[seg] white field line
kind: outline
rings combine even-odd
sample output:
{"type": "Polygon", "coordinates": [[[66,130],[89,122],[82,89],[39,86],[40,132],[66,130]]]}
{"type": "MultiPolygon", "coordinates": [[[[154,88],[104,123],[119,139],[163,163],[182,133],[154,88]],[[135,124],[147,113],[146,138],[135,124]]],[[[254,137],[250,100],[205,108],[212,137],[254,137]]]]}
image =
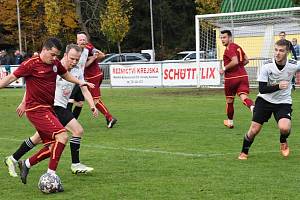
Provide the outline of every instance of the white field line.
{"type": "MultiPolygon", "coordinates": [[[[91,148],[96,148],[110,150],[117,150],[133,152],[142,153],[162,154],[165,154],[173,156],[193,157],[220,157],[228,155],[237,155],[240,153],[238,152],[217,153],[215,152],[207,153],[195,153],[175,152],[161,150],[147,149],[131,148],[123,147],[119,147],[107,146],[98,144],[90,145],[84,144],[81,146],[91,148]]],[[[279,150],[275,151],[259,151],[251,152],[252,156],[254,154],[258,154],[275,153],[279,153],[279,150]]],[[[12,141],[18,143],[16,142],[20,143],[24,140],[15,139],[11,138],[0,138],[0,140],[12,141]]],[[[292,151],[300,151],[297,149],[292,149],[292,151]]],[[[16,144],[16,148],[18,147],[16,144]]]]}

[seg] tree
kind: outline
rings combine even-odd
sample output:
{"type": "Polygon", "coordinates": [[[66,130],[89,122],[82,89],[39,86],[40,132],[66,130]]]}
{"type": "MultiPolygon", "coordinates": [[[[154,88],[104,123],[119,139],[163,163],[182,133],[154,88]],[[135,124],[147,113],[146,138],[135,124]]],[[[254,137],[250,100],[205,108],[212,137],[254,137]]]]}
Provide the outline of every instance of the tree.
{"type": "Polygon", "coordinates": [[[46,0],[44,1],[45,13],[45,25],[47,28],[49,35],[54,36],[55,36],[59,33],[62,16],[60,12],[59,6],[55,0],[46,0]]]}
{"type": "Polygon", "coordinates": [[[121,43],[125,37],[129,30],[129,23],[131,16],[132,8],[131,1],[129,0],[108,0],[105,12],[102,14],[100,14],[100,22],[101,26],[100,29],[109,41],[113,43],[117,43],[119,53],[121,53],[121,43]]]}
{"type": "Polygon", "coordinates": [[[221,8],[222,0],[195,0],[196,4],[197,4],[197,8],[198,14],[210,14],[219,13],[221,8]]]}

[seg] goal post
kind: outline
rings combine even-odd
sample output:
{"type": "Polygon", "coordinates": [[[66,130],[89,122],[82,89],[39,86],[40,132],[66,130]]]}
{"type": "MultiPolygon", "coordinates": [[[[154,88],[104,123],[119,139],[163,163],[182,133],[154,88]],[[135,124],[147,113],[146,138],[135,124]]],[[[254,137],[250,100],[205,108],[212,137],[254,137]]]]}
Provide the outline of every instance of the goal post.
{"type": "Polygon", "coordinates": [[[283,31],[286,33],[286,39],[291,41],[295,37],[300,44],[300,7],[294,7],[292,8],[288,8],[264,10],[250,11],[227,13],[196,15],[195,17],[196,55],[196,60],[198,64],[202,62],[199,57],[199,51],[205,51],[208,59],[216,59],[222,61],[223,57],[224,47],[221,42],[220,37],[220,31],[225,30],[231,30],[234,41],[242,47],[250,60],[250,63],[246,66],[249,76],[250,84],[256,84],[257,73],[264,60],[274,57],[273,56],[274,43],[279,39],[279,33],[283,31]]]}

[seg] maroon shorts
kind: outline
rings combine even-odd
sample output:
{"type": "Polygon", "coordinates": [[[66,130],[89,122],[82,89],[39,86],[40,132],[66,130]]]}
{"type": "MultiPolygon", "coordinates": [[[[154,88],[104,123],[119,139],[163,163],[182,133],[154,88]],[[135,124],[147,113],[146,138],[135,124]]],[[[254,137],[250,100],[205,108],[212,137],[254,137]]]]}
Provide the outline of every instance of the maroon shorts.
{"type": "Polygon", "coordinates": [[[52,108],[46,107],[40,107],[33,110],[28,111],[27,110],[26,115],[29,120],[34,126],[38,132],[44,144],[50,143],[54,141],[55,139],[55,135],[66,131],[62,124],[59,121],[54,112],[52,108]]]}
{"type": "Polygon", "coordinates": [[[249,94],[249,84],[248,77],[246,76],[244,77],[235,78],[229,79],[225,79],[224,88],[225,92],[225,96],[228,97],[234,97],[237,93],[238,95],[243,94],[249,94]]]}
{"type": "Polygon", "coordinates": [[[103,74],[102,72],[99,76],[91,77],[92,78],[87,77],[85,78],[87,82],[93,83],[96,86],[93,88],[88,88],[94,100],[95,99],[99,99],[101,96],[100,86],[102,82],[103,78],[103,74]]]}

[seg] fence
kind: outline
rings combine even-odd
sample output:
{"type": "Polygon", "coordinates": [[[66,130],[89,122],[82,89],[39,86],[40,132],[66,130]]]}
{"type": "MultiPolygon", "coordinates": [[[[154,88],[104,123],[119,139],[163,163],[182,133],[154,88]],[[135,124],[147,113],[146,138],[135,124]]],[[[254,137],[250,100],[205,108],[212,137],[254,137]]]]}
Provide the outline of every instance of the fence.
{"type": "MultiPolygon", "coordinates": [[[[201,62],[200,67],[194,62],[162,62],[130,63],[99,64],[104,74],[103,85],[110,87],[204,87],[208,88],[213,87],[223,87],[223,77],[220,77],[218,72],[219,68],[222,65],[222,61],[218,60],[213,60],[205,62],[201,62]]],[[[263,58],[259,58],[255,59],[250,59],[249,63],[246,67],[247,72],[248,72],[250,87],[257,87],[257,76],[260,68],[267,59],[263,58]]],[[[10,72],[8,70],[8,66],[0,66],[0,80],[11,72],[11,73],[19,66],[10,66],[10,72]]],[[[10,84],[10,87],[23,87],[25,82],[21,79],[10,84]]],[[[300,86],[300,73],[297,73],[296,78],[296,85],[300,86]]]]}

